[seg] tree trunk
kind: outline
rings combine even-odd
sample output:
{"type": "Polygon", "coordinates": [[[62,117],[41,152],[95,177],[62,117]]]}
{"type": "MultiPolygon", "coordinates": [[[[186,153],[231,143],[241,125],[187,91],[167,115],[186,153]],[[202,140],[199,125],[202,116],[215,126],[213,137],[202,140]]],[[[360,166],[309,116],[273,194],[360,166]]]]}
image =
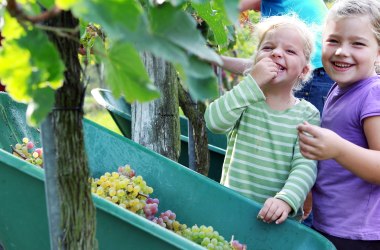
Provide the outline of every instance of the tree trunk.
{"type": "MultiPolygon", "coordinates": [[[[59,214],[49,214],[49,220],[55,218],[60,221],[50,221],[49,225],[57,228],[50,231],[57,234],[51,236],[51,249],[97,249],[97,242],[95,236],[95,208],[92,199],[89,181],[90,176],[84,142],[84,137],[82,121],[83,117],[83,101],[85,89],[81,80],[81,67],[78,58],[78,42],[70,39],[59,37],[50,32],[49,37],[58,49],[66,67],[64,84],[56,93],[55,108],[44,123],[43,129],[47,127],[48,131],[42,131],[45,162],[50,163],[45,166],[47,182],[46,188],[48,204],[51,205],[56,197],[58,200],[59,214]],[[57,190],[56,195],[51,191],[57,190]]],[[[57,18],[50,20],[49,26],[76,28],[79,24],[78,20],[74,18],[70,12],[63,12],[57,18]]],[[[79,34],[75,36],[79,39],[79,34]]]]}
{"type": "Polygon", "coordinates": [[[150,102],[144,103],[136,103],[132,104],[132,140],[162,155],[175,161],[178,161],[180,149],[180,135],[178,93],[178,78],[175,68],[170,64],[161,59],[156,57],[149,53],[144,52],[142,56],[144,64],[152,80],[161,93],[160,98],[150,102]]]}
{"type": "Polygon", "coordinates": [[[206,107],[205,104],[200,102],[196,103],[192,100],[188,92],[179,83],[179,102],[182,109],[186,117],[188,117],[193,129],[194,148],[195,154],[195,167],[197,172],[206,176],[208,176],[210,161],[209,157],[207,132],[205,122],[204,115],[206,107]]]}

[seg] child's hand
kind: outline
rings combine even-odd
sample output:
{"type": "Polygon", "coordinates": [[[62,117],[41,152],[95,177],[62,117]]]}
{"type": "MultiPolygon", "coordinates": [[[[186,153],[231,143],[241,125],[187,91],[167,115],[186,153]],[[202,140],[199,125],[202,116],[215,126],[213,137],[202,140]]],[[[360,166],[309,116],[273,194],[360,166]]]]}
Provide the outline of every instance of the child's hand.
{"type": "Polygon", "coordinates": [[[265,222],[270,223],[275,221],[276,224],[279,224],[285,221],[287,218],[292,209],[285,201],[271,197],[266,200],[263,206],[258,215],[258,218],[262,219],[265,222]]]}
{"type": "Polygon", "coordinates": [[[313,193],[309,192],[303,205],[303,209],[304,213],[302,217],[302,221],[306,219],[307,219],[310,214],[312,210],[312,194],[313,193]]]}
{"type": "Polygon", "coordinates": [[[305,122],[297,127],[300,143],[300,150],[303,156],[310,159],[315,160],[323,160],[332,158],[336,158],[340,153],[340,147],[342,139],[339,135],[330,130],[318,127],[310,124],[305,122]]]}
{"type": "Polygon", "coordinates": [[[256,83],[261,87],[269,82],[277,76],[278,70],[278,66],[277,64],[273,62],[273,60],[267,57],[266,57],[257,62],[253,67],[252,71],[250,72],[251,76],[255,79],[256,83]]]}

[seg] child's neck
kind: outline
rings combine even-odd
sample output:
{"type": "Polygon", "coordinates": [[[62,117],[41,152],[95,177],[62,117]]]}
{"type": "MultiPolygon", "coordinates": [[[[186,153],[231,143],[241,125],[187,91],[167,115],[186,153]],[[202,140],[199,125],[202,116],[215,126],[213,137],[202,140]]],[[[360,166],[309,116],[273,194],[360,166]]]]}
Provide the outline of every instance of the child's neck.
{"type": "Polygon", "coordinates": [[[266,98],[266,102],[269,107],[274,110],[278,111],[282,111],[287,109],[290,108],[296,104],[296,100],[297,100],[292,93],[285,93],[287,94],[281,93],[265,93],[266,98]]]}

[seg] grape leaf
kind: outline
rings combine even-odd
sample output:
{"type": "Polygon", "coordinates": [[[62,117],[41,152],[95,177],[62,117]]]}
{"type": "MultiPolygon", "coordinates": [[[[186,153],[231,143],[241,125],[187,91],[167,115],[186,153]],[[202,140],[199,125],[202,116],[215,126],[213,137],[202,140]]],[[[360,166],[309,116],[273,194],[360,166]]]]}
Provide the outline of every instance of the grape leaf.
{"type": "MultiPolygon", "coordinates": [[[[34,0],[17,0],[17,4],[20,6],[22,6],[22,12],[27,15],[32,16],[38,15],[41,11],[41,6],[36,2],[40,3],[40,1],[34,0]]],[[[46,4],[48,2],[51,2],[51,0],[45,0],[46,4]]],[[[48,5],[43,7],[47,7],[48,9],[48,5]]]]}
{"type": "MultiPolygon", "coordinates": [[[[145,13],[139,4],[134,1],[97,1],[83,0],[73,7],[73,11],[76,16],[87,21],[91,21],[101,25],[111,43],[117,42],[111,50],[126,50],[125,54],[122,52],[113,54],[110,50],[108,55],[104,57],[106,70],[106,81],[114,92],[115,95],[125,95],[128,101],[137,100],[151,100],[153,96],[158,96],[157,92],[151,88],[154,85],[148,84],[149,79],[141,80],[141,76],[146,74],[145,69],[141,64],[141,59],[137,56],[128,55],[129,45],[122,45],[122,43],[134,44],[134,47],[140,51],[149,51],[155,55],[175,64],[179,64],[184,68],[189,68],[189,55],[193,54],[208,61],[221,63],[219,56],[211,49],[207,47],[206,42],[197,29],[194,19],[180,8],[176,8],[167,3],[154,7],[150,7],[145,13]],[[140,73],[130,76],[127,74],[134,74],[134,70],[140,73]],[[130,62],[130,66],[122,65],[130,62]],[[149,91],[144,95],[143,90],[149,91]],[[117,86],[118,83],[123,85],[121,87],[117,86]]],[[[196,98],[202,95],[195,90],[196,98]]],[[[204,76],[199,79],[208,79],[210,76],[204,76]]],[[[192,78],[184,76],[184,81],[192,78]]],[[[196,81],[186,82],[189,85],[196,81]]],[[[210,80],[210,83],[215,83],[215,80],[210,80]]],[[[184,72],[189,73],[191,69],[184,72]]],[[[218,87],[215,84],[214,89],[218,87]]]]}
{"type": "Polygon", "coordinates": [[[4,16],[4,20],[5,24],[2,31],[2,36],[6,38],[6,41],[8,41],[19,38],[24,35],[25,35],[25,32],[22,26],[18,23],[16,19],[10,16],[8,12],[6,12],[4,16]]]}
{"type": "Polygon", "coordinates": [[[31,62],[32,66],[40,72],[40,79],[36,79],[38,85],[42,84],[45,85],[49,85],[55,89],[60,87],[62,83],[63,77],[63,73],[65,68],[56,49],[52,43],[48,39],[45,33],[44,34],[41,30],[33,29],[27,32],[26,36],[21,37],[18,42],[20,46],[28,49],[31,54],[31,62]]]}
{"type": "MultiPolygon", "coordinates": [[[[78,0],[56,0],[55,3],[57,6],[58,7],[64,10],[68,10],[76,4],[78,3],[78,0]]],[[[43,0],[46,1],[50,2],[50,0],[43,0]]]]}
{"type": "Polygon", "coordinates": [[[218,86],[216,77],[197,78],[190,76],[187,81],[189,87],[189,91],[194,100],[196,101],[200,100],[201,101],[209,99],[212,100],[218,97],[218,86]]]}
{"type": "Polygon", "coordinates": [[[72,10],[75,16],[86,21],[96,23],[102,26],[102,27],[106,32],[108,37],[114,40],[118,40],[125,36],[124,32],[134,33],[136,30],[141,20],[141,16],[143,12],[141,5],[136,1],[130,1],[110,0],[106,1],[92,0],[80,0],[72,6],[72,10]]]}
{"type": "Polygon", "coordinates": [[[4,21],[5,9],[5,2],[1,2],[0,0],[0,31],[1,31],[4,25],[4,21]]]}
{"type": "MultiPolygon", "coordinates": [[[[188,0],[164,0],[161,2],[167,2],[174,6],[179,6],[183,4],[188,2],[188,0]]],[[[192,0],[191,2],[199,3],[203,3],[208,1],[210,0],[192,0]]]]}
{"type": "MultiPolygon", "coordinates": [[[[49,40],[43,31],[36,29],[29,29],[20,31],[17,36],[10,35],[4,42],[3,48],[0,53],[0,77],[7,88],[7,92],[16,100],[22,102],[27,102],[33,106],[30,110],[28,120],[32,125],[36,125],[41,122],[51,109],[50,103],[43,104],[42,101],[47,101],[54,97],[53,90],[62,86],[63,80],[64,65],[57,51],[54,46],[49,40]],[[44,94],[48,95],[44,98],[40,98],[44,94]]],[[[20,28],[13,19],[9,19],[10,21],[5,24],[6,35],[11,34],[11,27],[20,28]]]]}
{"type": "Polygon", "coordinates": [[[212,31],[215,38],[216,43],[219,45],[225,45],[229,42],[228,41],[227,37],[228,33],[225,27],[228,24],[224,22],[226,21],[220,11],[216,3],[214,4],[213,5],[211,1],[203,4],[192,4],[192,6],[196,11],[199,16],[209,25],[209,27],[212,31]]]}
{"type": "Polygon", "coordinates": [[[185,81],[185,85],[188,88],[191,95],[194,100],[200,100],[213,99],[218,97],[218,87],[217,80],[215,74],[211,65],[205,62],[200,60],[196,57],[192,56],[194,57],[190,57],[190,66],[185,68],[181,67],[181,65],[176,65],[177,70],[181,76],[185,81]]]}
{"type": "Polygon", "coordinates": [[[156,89],[154,85],[151,84],[150,79],[142,62],[139,54],[132,44],[116,42],[111,45],[107,55],[102,58],[105,66],[106,83],[110,86],[113,93],[116,97],[123,95],[128,102],[138,101],[142,102],[145,101],[149,101],[159,97],[159,93],[156,89]]]}
{"type": "Polygon", "coordinates": [[[32,101],[28,103],[28,105],[26,115],[28,124],[32,125],[33,126],[38,126],[44,119],[50,111],[51,111],[55,101],[55,90],[50,87],[46,87],[42,88],[35,89],[32,93],[33,97],[32,101]]]}
{"type": "Polygon", "coordinates": [[[188,14],[175,8],[168,4],[164,4],[158,8],[152,8],[149,10],[150,14],[150,19],[151,29],[154,34],[165,38],[175,44],[181,47],[187,51],[203,59],[211,62],[222,63],[220,57],[211,49],[206,46],[206,42],[196,27],[195,19],[188,14]]]}
{"type": "Polygon", "coordinates": [[[232,24],[236,24],[238,23],[239,13],[239,7],[238,9],[239,4],[239,0],[215,0],[213,1],[217,2],[221,9],[223,14],[221,15],[227,17],[232,24]]]}
{"type": "MultiPolygon", "coordinates": [[[[139,27],[138,31],[138,35],[131,39],[133,44],[135,44],[136,48],[140,51],[148,51],[156,56],[173,63],[179,63],[186,67],[187,67],[189,63],[188,54],[184,49],[180,47],[168,40],[164,37],[155,34],[146,29],[146,25],[142,24],[143,27],[139,27]]],[[[130,39],[132,35],[127,34],[129,35],[126,36],[130,39]]]]}
{"type": "Polygon", "coordinates": [[[22,48],[14,41],[9,41],[5,40],[2,50],[0,50],[0,78],[3,84],[7,85],[7,92],[11,95],[13,99],[20,101],[30,101],[30,96],[28,96],[29,90],[29,79],[32,73],[32,67],[30,64],[30,53],[27,49],[22,48]]]}
{"type": "MultiPolygon", "coordinates": [[[[40,0],[38,1],[44,8],[48,9],[52,8],[55,4],[55,1],[53,0],[40,0]]],[[[56,0],[58,1],[60,0],[56,0]]]]}

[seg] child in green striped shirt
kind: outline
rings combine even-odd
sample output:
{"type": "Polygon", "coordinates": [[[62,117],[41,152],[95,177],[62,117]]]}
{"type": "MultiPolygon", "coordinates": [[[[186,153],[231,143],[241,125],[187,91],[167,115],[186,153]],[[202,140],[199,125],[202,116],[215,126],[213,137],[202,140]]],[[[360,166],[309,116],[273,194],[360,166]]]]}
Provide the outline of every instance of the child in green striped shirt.
{"type": "Polygon", "coordinates": [[[310,62],[314,44],[313,35],[307,26],[295,16],[272,16],[259,23],[255,28],[258,39],[257,50],[253,58],[254,64],[243,80],[230,91],[214,101],[207,108],[205,114],[207,127],[214,133],[230,133],[221,181],[222,184],[257,202],[264,204],[258,215],[262,219],[266,222],[282,223],[289,216],[301,215],[302,211],[302,205],[316,178],[316,162],[305,158],[300,152],[296,126],[307,120],[311,124],[319,125],[319,111],[309,102],[295,98],[293,92],[301,87],[308,79],[312,70],[310,62]]]}

